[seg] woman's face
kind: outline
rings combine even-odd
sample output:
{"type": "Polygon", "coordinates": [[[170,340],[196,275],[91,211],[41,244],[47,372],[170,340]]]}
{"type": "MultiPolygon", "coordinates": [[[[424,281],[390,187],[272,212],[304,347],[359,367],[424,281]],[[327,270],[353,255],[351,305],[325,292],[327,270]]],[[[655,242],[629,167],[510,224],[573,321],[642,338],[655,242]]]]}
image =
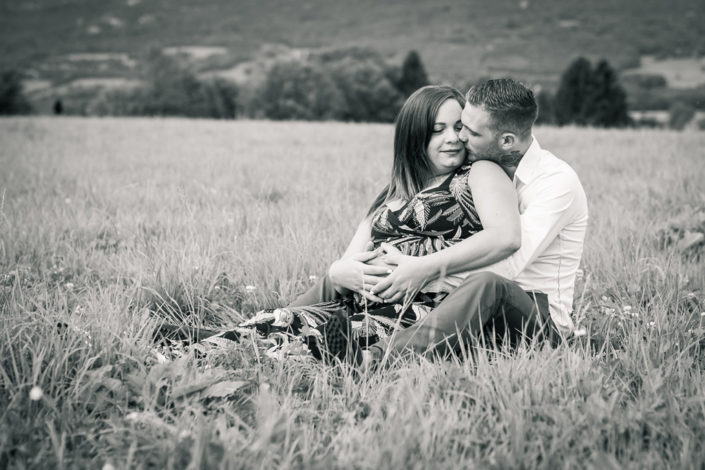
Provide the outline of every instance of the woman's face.
{"type": "Polygon", "coordinates": [[[433,126],[431,138],[427,148],[427,152],[430,166],[434,176],[437,176],[451,172],[457,169],[465,162],[466,154],[465,147],[458,137],[459,132],[462,128],[461,115],[462,109],[459,103],[454,99],[448,99],[440,107],[433,126]]]}

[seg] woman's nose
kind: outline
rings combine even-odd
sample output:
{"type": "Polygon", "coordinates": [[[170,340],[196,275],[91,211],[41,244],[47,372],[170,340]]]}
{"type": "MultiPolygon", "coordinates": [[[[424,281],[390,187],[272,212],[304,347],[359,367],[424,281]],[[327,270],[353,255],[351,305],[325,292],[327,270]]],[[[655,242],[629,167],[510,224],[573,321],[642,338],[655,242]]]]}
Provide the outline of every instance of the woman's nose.
{"type": "Polygon", "coordinates": [[[446,140],[449,142],[457,142],[459,139],[459,132],[454,129],[450,128],[446,134],[446,140]]]}

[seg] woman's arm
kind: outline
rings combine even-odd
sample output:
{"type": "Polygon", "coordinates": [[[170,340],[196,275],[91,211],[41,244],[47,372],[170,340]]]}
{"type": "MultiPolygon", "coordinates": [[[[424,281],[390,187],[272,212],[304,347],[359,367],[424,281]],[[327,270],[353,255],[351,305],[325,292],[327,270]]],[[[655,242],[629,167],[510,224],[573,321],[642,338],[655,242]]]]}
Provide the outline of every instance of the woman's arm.
{"type": "Polygon", "coordinates": [[[370,300],[380,302],[380,298],[370,294],[370,289],[391,272],[390,266],[378,266],[365,264],[380,254],[370,250],[371,232],[371,226],[370,217],[366,217],[359,225],[354,235],[342,257],[331,265],[328,271],[329,276],[336,290],[343,294],[349,291],[357,292],[365,296],[370,300]]]}
{"type": "Polygon", "coordinates": [[[449,248],[421,257],[410,257],[388,248],[387,262],[397,265],[393,273],[374,287],[373,292],[388,301],[399,301],[406,291],[420,289],[424,284],[450,274],[481,268],[505,258],[517,250],[521,244],[521,234],[516,191],[512,182],[500,166],[490,161],[478,161],[473,164],[467,179],[472,192],[476,210],[483,226],[483,230],[449,248]]]}

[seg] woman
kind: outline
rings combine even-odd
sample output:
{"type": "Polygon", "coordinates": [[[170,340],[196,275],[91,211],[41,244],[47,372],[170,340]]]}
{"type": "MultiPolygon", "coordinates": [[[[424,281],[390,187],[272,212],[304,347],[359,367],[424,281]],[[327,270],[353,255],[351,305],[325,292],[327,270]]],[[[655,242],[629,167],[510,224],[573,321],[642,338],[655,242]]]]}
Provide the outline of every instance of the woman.
{"type": "Polygon", "coordinates": [[[488,236],[488,250],[499,260],[519,248],[520,235],[517,197],[512,183],[498,165],[485,161],[466,163],[466,149],[457,136],[462,127],[460,116],[465,103],[461,93],[448,86],[428,86],[418,90],[407,99],[395,122],[394,157],[391,181],[373,203],[342,257],[331,265],[327,275],[316,285],[285,308],[260,312],[240,327],[255,327],[261,334],[280,332],[303,339],[315,357],[344,357],[346,342],[328,332],[340,330],[326,327],[331,319],[349,318],[352,322],[352,337],[355,343],[365,347],[390,334],[394,329],[407,326],[418,320],[441,301],[457,282],[454,276],[444,276],[445,262],[437,254],[446,248],[457,245],[454,255],[461,261],[474,254],[463,252],[462,241],[472,236],[488,236]],[[374,288],[384,277],[395,274],[391,253],[412,256],[425,271],[429,281],[385,299],[374,293],[374,288]]]}

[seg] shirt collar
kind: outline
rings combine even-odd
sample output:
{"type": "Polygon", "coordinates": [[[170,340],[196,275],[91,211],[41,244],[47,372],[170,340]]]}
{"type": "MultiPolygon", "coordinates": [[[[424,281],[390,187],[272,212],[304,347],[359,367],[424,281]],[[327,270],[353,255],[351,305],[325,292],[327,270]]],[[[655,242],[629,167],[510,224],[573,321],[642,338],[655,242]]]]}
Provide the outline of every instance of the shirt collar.
{"type": "Polygon", "coordinates": [[[532,142],[522,158],[515,172],[514,177],[515,184],[518,180],[527,185],[535,177],[535,171],[539,164],[541,156],[541,148],[536,138],[532,134],[532,142]]]}

